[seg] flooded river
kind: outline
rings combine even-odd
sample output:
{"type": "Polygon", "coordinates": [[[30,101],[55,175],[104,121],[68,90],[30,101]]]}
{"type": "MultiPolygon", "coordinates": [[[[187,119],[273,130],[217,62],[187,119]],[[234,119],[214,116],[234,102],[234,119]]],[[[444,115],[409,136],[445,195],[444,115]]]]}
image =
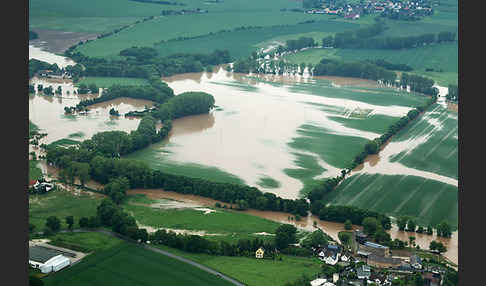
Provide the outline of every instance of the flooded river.
{"type": "MultiPolygon", "coordinates": [[[[344,224],[335,222],[325,221],[321,221],[316,215],[310,215],[300,221],[290,220],[289,218],[294,216],[287,213],[255,210],[240,211],[246,213],[277,222],[293,224],[298,228],[303,230],[312,231],[316,230],[313,223],[316,222],[318,227],[335,240],[339,242],[338,233],[344,230],[344,224]]],[[[415,243],[423,249],[428,249],[431,241],[436,240],[441,242],[446,246],[447,250],[443,255],[454,263],[458,264],[458,232],[453,232],[452,238],[442,238],[435,235],[430,235],[400,231],[395,224],[389,232],[392,239],[397,238],[404,241],[408,241],[410,236],[416,236],[415,243]]],[[[190,206],[213,207],[218,202],[222,205],[227,205],[229,208],[229,204],[208,198],[192,195],[183,194],[167,191],[160,189],[134,189],[128,191],[128,194],[144,194],[148,197],[155,200],[160,199],[168,199],[186,203],[190,206]]],[[[359,226],[353,225],[353,229],[363,229],[359,226]]]]}

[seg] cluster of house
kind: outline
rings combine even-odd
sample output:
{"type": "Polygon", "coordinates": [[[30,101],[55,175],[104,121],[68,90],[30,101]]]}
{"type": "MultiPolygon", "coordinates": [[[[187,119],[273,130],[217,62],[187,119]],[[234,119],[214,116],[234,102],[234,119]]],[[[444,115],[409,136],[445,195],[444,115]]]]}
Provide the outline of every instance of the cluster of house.
{"type": "MultiPolygon", "coordinates": [[[[442,272],[438,269],[432,269],[423,266],[421,258],[414,254],[408,257],[400,257],[392,256],[389,247],[378,244],[373,242],[367,241],[367,235],[357,229],[353,234],[354,243],[350,251],[343,250],[339,245],[331,243],[324,247],[313,249],[320,260],[329,265],[333,265],[338,264],[346,268],[341,274],[342,285],[362,285],[368,283],[374,283],[378,285],[392,285],[392,281],[397,277],[418,272],[421,273],[426,285],[440,285],[442,272]],[[385,268],[389,270],[387,275],[372,270],[372,267],[381,269],[385,268]],[[349,262],[366,262],[358,267],[353,268],[349,262]],[[357,278],[350,280],[346,279],[350,273],[355,273],[357,278]]],[[[339,274],[335,273],[331,282],[324,278],[320,278],[316,279],[311,282],[311,286],[332,286],[339,279],[339,274]]]]}
{"type": "Polygon", "coordinates": [[[429,0],[399,1],[383,1],[369,0],[367,1],[361,1],[355,4],[349,3],[342,6],[341,7],[333,6],[318,8],[314,8],[306,10],[305,13],[312,14],[324,14],[341,16],[348,19],[359,19],[360,15],[369,14],[384,13],[384,15],[399,14],[405,16],[423,16],[430,15],[434,12],[432,6],[429,0]]]}
{"type": "Polygon", "coordinates": [[[59,71],[58,72],[51,70],[40,70],[37,74],[37,76],[42,77],[48,78],[67,79],[71,79],[72,77],[71,73],[59,71]]]}
{"type": "Polygon", "coordinates": [[[163,10],[161,11],[161,15],[165,16],[174,15],[196,14],[203,14],[208,13],[208,10],[197,8],[195,9],[191,9],[173,10],[163,10]]]}
{"type": "Polygon", "coordinates": [[[40,194],[48,192],[52,189],[53,189],[54,185],[53,184],[48,182],[41,178],[42,179],[36,180],[30,180],[29,183],[29,191],[33,193],[40,193],[40,194]]]}

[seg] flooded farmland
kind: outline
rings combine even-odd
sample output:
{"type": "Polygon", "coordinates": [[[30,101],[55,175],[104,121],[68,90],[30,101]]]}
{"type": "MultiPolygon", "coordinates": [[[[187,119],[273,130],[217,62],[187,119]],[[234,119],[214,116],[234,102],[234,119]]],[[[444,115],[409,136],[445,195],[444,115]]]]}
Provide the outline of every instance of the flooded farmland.
{"type": "MultiPolygon", "coordinates": [[[[388,116],[389,120],[403,116],[410,110],[412,105],[421,101],[420,97],[389,89],[381,89],[363,82],[355,82],[342,79],[316,78],[254,77],[229,73],[222,68],[215,72],[180,75],[164,79],[176,94],[187,91],[204,91],[213,95],[217,106],[211,113],[174,120],[173,129],[168,139],[128,158],[153,160],[148,163],[155,168],[162,162],[169,166],[185,166],[189,164],[211,167],[239,178],[245,183],[286,198],[298,198],[308,179],[315,180],[340,174],[340,170],[356,153],[366,141],[380,136],[387,123],[375,119],[388,116]],[[274,180],[278,184],[260,186],[261,178],[274,180]],[[318,170],[315,174],[303,175],[296,174],[318,170]],[[297,172],[290,175],[289,169],[297,172]],[[347,85],[357,84],[359,88],[347,85]]],[[[76,105],[82,98],[96,95],[74,95],[75,88],[69,80],[40,79],[34,78],[32,84],[52,85],[55,90],[60,85],[63,91],[62,96],[46,96],[39,94],[29,95],[29,119],[48,135],[42,143],[49,143],[65,138],[83,140],[100,131],[119,130],[130,132],[138,127],[139,118],[109,117],[109,109],[113,107],[122,114],[132,110],[142,110],[147,106],[151,106],[151,102],[124,98],[92,106],[87,115],[66,115],[63,107],[76,105]],[[82,132],[82,138],[72,137],[82,132]]],[[[389,144],[378,157],[369,159],[370,164],[355,172],[374,174],[384,173],[423,177],[457,187],[457,178],[414,167],[404,162],[399,166],[393,161],[397,154],[405,158],[403,152],[425,144],[430,138],[426,134],[406,143],[389,144]],[[381,165],[385,163],[396,165],[381,165]]],[[[334,238],[343,227],[337,223],[320,222],[316,217],[311,216],[299,222],[289,221],[312,231],[314,220],[334,238]]],[[[282,222],[288,222],[289,214],[267,212],[247,211],[255,215],[282,222]]],[[[448,248],[447,256],[457,263],[457,231],[452,239],[445,241],[448,248]]],[[[68,59],[51,54],[41,59],[62,64],[71,64],[68,59]]],[[[441,123],[440,114],[433,114],[423,121],[433,127],[441,123]]],[[[427,248],[431,238],[424,236],[416,241],[421,247],[427,248]]],[[[42,50],[30,47],[34,56],[43,57],[42,50]]],[[[403,233],[391,231],[392,238],[397,237],[403,233]]],[[[212,173],[205,173],[206,178],[213,179],[212,173]]],[[[450,138],[456,135],[451,131],[450,138]]],[[[449,151],[454,157],[454,150],[449,151]]]]}

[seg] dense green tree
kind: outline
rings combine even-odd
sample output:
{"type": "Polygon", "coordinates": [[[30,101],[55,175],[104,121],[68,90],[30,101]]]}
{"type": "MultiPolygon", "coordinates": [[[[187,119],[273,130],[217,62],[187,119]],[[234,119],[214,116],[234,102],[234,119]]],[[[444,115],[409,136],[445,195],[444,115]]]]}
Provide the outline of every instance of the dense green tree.
{"type": "Polygon", "coordinates": [[[352,228],[352,224],[350,220],[348,219],[347,219],[344,224],[345,231],[346,230],[351,230],[352,228]]]}
{"type": "Polygon", "coordinates": [[[353,236],[351,232],[339,232],[338,235],[338,237],[342,244],[347,245],[345,246],[350,246],[350,245],[352,241],[353,236]]]}
{"type": "Polygon", "coordinates": [[[401,229],[401,231],[405,230],[406,224],[407,226],[408,218],[406,217],[401,217],[397,219],[397,225],[400,231],[401,229]]]}
{"type": "Polygon", "coordinates": [[[317,229],[308,235],[302,242],[302,246],[305,248],[309,248],[313,247],[316,248],[320,246],[321,247],[327,245],[328,241],[323,231],[319,229],[317,229]]]}
{"type": "Polygon", "coordinates": [[[74,222],[74,217],[72,216],[68,216],[65,218],[66,224],[67,224],[69,229],[71,230],[73,226],[74,222]]]}
{"type": "Polygon", "coordinates": [[[442,222],[438,224],[436,228],[437,232],[437,235],[443,237],[450,237],[452,234],[451,228],[449,224],[445,221],[442,221],[442,222]]]}
{"type": "Polygon", "coordinates": [[[61,227],[61,223],[59,219],[55,216],[51,216],[47,218],[45,226],[54,232],[55,232],[59,231],[61,227]]]}
{"type": "Polygon", "coordinates": [[[407,223],[407,231],[415,232],[416,228],[416,224],[415,220],[411,219],[409,219],[407,223]]]}
{"type": "Polygon", "coordinates": [[[117,177],[119,178],[112,179],[103,189],[104,193],[111,197],[113,201],[117,204],[119,204],[125,199],[126,195],[126,193],[130,187],[130,185],[129,180],[125,177],[117,177]]]}
{"type": "Polygon", "coordinates": [[[288,247],[288,245],[296,242],[296,234],[297,230],[295,226],[288,224],[284,224],[279,226],[276,230],[275,237],[275,246],[279,249],[281,250],[287,247],[288,247]]]}
{"type": "Polygon", "coordinates": [[[369,235],[373,235],[376,231],[378,227],[378,225],[377,221],[375,217],[365,217],[362,223],[364,232],[369,235]]]}

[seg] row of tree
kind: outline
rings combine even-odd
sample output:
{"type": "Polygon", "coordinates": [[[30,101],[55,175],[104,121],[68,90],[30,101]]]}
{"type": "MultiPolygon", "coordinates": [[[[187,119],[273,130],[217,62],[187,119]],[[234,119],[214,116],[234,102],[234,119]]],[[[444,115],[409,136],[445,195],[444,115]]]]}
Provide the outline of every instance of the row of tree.
{"type": "Polygon", "coordinates": [[[378,59],[374,60],[368,60],[366,61],[376,65],[384,68],[388,70],[408,71],[412,71],[414,69],[408,65],[404,64],[395,64],[387,61],[383,59],[378,59]]]}
{"type": "Polygon", "coordinates": [[[309,47],[313,47],[318,45],[317,41],[316,43],[313,37],[301,37],[296,40],[287,40],[286,43],[286,50],[291,51],[299,50],[303,48],[309,47]]]}
{"type": "Polygon", "coordinates": [[[313,71],[313,75],[334,76],[352,77],[368,79],[375,80],[379,80],[386,84],[395,84],[396,77],[396,73],[388,70],[375,64],[367,62],[346,62],[323,58],[315,67],[313,71]]]}
{"type": "Polygon", "coordinates": [[[403,36],[393,37],[389,36],[385,37],[360,37],[357,32],[353,31],[338,32],[333,36],[328,36],[322,40],[323,47],[345,48],[358,49],[356,48],[371,49],[397,49],[412,48],[437,43],[450,42],[455,41],[455,33],[447,31],[441,32],[437,34],[432,33],[428,33],[415,36],[403,36]]]}
{"type": "Polygon", "coordinates": [[[400,85],[404,88],[409,87],[411,91],[413,91],[429,95],[436,96],[437,96],[439,92],[437,88],[433,87],[434,83],[435,82],[431,79],[421,76],[413,74],[403,73],[402,73],[400,81],[400,85]]]}

